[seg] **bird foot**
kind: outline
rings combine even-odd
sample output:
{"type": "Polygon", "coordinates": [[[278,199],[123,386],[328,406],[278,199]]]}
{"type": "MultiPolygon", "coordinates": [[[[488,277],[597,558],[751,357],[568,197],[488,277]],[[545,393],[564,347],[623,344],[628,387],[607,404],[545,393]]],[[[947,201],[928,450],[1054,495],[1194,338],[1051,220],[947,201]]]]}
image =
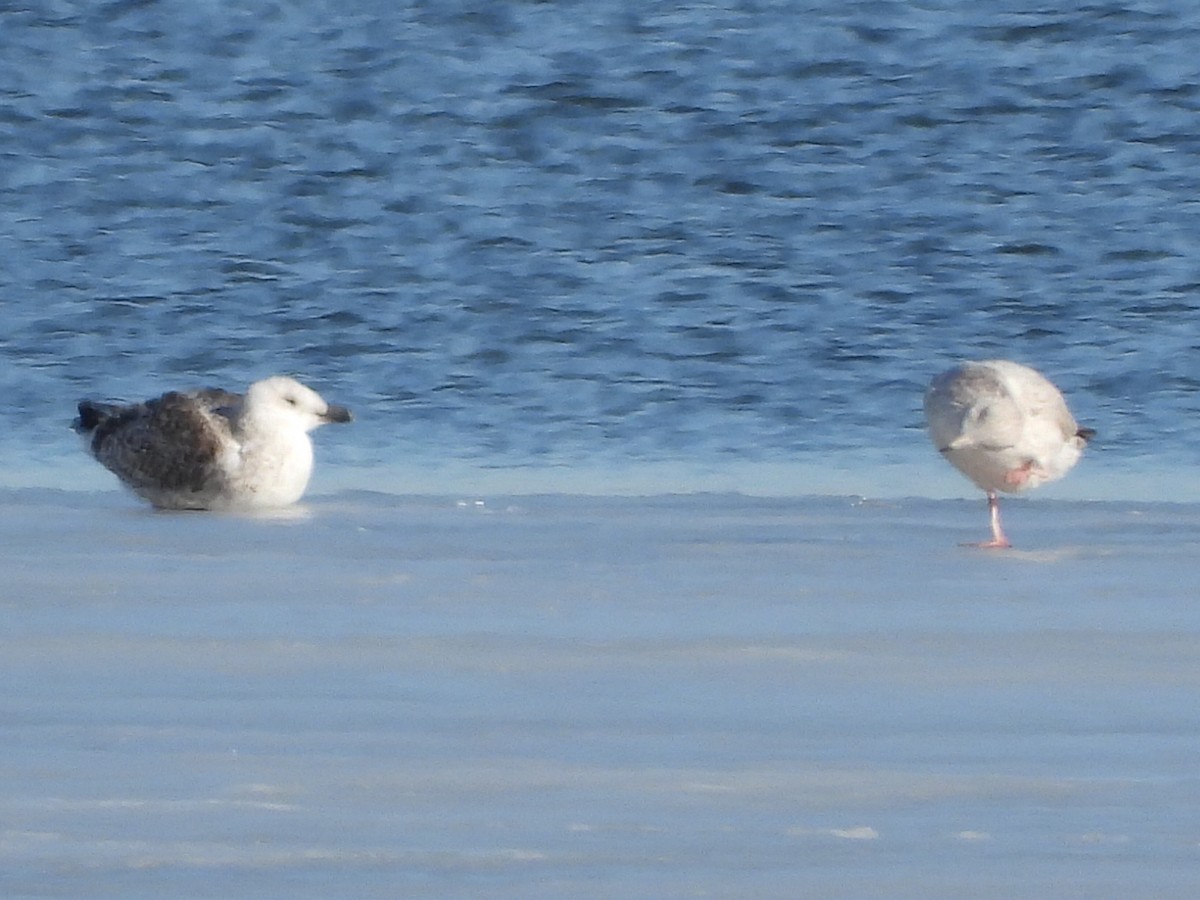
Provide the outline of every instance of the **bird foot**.
{"type": "Polygon", "coordinates": [[[1004,479],[1005,483],[1011,487],[1018,487],[1026,483],[1035,473],[1040,471],[1034,461],[1030,460],[1020,467],[1011,470],[1005,473],[1004,479]]]}
{"type": "Polygon", "coordinates": [[[992,540],[977,542],[967,542],[960,544],[960,546],[984,549],[1009,549],[1013,545],[1006,539],[992,539],[992,540]]]}

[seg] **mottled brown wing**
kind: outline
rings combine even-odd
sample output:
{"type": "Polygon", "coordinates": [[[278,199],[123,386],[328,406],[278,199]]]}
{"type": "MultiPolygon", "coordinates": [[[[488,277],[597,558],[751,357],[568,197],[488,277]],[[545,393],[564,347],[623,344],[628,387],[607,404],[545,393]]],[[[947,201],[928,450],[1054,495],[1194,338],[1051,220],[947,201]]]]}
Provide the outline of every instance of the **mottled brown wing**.
{"type": "Polygon", "coordinates": [[[209,404],[232,397],[236,405],[237,397],[220,391],[221,397],[211,394],[171,392],[149,402],[118,408],[100,421],[93,434],[91,446],[96,459],[132,487],[165,490],[200,491],[222,476],[219,459],[230,439],[228,423],[210,411],[209,404]]]}

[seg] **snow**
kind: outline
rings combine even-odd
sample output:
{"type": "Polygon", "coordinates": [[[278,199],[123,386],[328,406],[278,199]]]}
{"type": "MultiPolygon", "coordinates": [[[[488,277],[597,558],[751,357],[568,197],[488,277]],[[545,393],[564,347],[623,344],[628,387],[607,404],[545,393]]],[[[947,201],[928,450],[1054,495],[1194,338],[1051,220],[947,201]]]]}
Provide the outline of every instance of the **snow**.
{"type": "Polygon", "coordinates": [[[1006,508],[1014,552],[960,548],[987,529],[984,501],[702,494],[654,496],[405,496],[349,490],[314,496],[290,516],[151,512],[116,491],[85,493],[33,488],[0,491],[1,631],[0,896],[21,897],[789,898],[1192,897],[1200,887],[1200,779],[1196,778],[1200,613],[1193,588],[1200,506],[1159,502],[1014,500],[1006,508]]]}

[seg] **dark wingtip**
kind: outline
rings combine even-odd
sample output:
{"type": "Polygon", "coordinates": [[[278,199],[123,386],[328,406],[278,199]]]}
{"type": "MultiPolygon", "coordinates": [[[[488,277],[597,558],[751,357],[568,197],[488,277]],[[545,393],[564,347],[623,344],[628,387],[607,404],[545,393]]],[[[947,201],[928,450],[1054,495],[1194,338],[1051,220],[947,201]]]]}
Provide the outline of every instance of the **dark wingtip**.
{"type": "Polygon", "coordinates": [[[1096,434],[1095,429],[1084,427],[1080,427],[1076,433],[1077,436],[1085,441],[1090,441],[1096,434]]]}
{"type": "Polygon", "coordinates": [[[83,434],[91,432],[100,424],[104,417],[104,413],[90,401],[85,400],[78,403],[78,416],[73,423],[73,429],[77,432],[83,434]]]}

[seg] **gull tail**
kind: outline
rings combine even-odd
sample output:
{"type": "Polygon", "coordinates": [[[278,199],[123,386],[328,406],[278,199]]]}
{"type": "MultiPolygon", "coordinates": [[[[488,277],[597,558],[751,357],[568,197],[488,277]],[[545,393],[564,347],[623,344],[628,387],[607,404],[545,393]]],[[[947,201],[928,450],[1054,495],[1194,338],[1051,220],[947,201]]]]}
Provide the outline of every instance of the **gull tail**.
{"type": "Polygon", "coordinates": [[[119,414],[121,407],[114,404],[96,402],[85,399],[78,404],[78,416],[73,422],[73,429],[80,435],[90,435],[107,422],[119,414]]]}

